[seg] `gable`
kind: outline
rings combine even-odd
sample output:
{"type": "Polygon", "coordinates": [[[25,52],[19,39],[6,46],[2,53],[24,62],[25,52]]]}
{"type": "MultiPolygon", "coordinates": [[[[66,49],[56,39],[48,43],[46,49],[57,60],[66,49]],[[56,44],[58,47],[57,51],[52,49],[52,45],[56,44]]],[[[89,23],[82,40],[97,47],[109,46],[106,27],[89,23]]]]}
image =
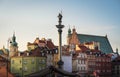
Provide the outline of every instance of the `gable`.
{"type": "Polygon", "coordinates": [[[79,43],[78,37],[76,32],[75,32],[73,33],[72,34],[70,40],[71,45],[72,44],[76,44],[79,45],[80,41],[79,43]]]}
{"type": "Polygon", "coordinates": [[[104,53],[108,53],[106,54],[110,53],[114,52],[113,51],[111,46],[107,37],[103,36],[99,36],[91,35],[81,34],[77,34],[78,36],[78,38],[81,44],[83,44],[85,42],[92,42],[93,41],[101,43],[100,44],[100,50],[104,53]]]}

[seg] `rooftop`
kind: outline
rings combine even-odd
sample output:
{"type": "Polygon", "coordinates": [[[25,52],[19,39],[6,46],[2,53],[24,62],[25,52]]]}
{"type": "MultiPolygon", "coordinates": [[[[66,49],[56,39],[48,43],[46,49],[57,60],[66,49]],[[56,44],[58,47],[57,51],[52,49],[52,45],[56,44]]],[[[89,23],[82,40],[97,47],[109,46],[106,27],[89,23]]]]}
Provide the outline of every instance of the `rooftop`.
{"type": "Polygon", "coordinates": [[[94,41],[95,42],[99,42],[100,44],[100,50],[105,53],[112,53],[113,51],[108,39],[107,36],[99,36],[93,35],[81,34],[77,34],[78,36],[78,38],[81,44],[85,43],[86,42],[90,42],[94,41]]]}

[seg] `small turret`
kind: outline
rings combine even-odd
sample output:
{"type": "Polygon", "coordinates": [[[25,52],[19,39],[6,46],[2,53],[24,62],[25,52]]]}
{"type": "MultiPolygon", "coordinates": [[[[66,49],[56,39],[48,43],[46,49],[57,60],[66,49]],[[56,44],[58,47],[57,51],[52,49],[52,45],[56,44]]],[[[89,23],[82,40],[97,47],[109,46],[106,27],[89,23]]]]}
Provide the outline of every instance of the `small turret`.
{"type": "Polygon", "coordinates": [[[17,46],[16,38],[15,33],[16,32],[14,32],[11,43],[11,45],[16,46],[17,46]]]}
{"type": "Polygon", "coordinates": [[[67,41],[68,46],[70,41],[71,35],[71,31],[70,26],[68,30],[67,41]]]}
{"type": "Polygon", "coordinates": [[[71,34],[71,30],[69,26],[68,32],[68,36],[72,35],[71,34]]]}
{"type": "Polygon", "coordinates": [[[14,43],[16,39],[15,34],[14,32],[12,39],[12,40],[14,43]]]}

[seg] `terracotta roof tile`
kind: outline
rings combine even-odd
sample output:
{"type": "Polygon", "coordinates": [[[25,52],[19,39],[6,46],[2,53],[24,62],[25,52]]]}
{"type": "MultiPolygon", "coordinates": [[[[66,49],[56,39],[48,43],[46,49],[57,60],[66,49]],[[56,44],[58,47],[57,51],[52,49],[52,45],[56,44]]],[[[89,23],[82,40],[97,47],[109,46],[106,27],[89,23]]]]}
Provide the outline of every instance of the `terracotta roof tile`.
{"type": "Polygon", "coordinates": [[[43,40],[39,40],[39,43],[47,43],[43,40]]]}
{"type": "Polygon", "coordinates": [[[93,49],[90,51],[95,52],[100,52],[102,51],[93,49]]]}
{"type": "Polygon", "coordinates": [[[54,49],[55,47],[55,46],[51,41],[47,41],[47,47],[50,49],[54,49]]]}
{"type": "Polygon", "coordinates": [[[27,46],[32,45],[37,45],[37,43],[32,43],[28,42],[27,46]]]}
{"type": "Polygon", "coordinates": [[[82,52],[84,52],[88,50],[90,50],[90,49],[83,45],[79,45],[80,48],[82,52]]]}
{"type": "Polygon", "coordinates": [[[85,42],[86,46],[87,45],[93,44],[93,42],[85,42]]]}

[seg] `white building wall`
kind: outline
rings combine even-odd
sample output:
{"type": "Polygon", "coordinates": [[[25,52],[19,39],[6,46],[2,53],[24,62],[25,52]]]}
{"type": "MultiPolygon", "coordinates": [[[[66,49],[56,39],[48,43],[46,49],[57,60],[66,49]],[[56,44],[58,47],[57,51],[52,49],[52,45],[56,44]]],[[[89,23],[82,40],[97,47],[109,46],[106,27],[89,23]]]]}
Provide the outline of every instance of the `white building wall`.
{"type": "Polygon", "coordinates": [[[63,63],[64,62],[63,68],[65,71],[72,72],[72,56],[67,56],[63,55],[62,58],[63,63]]]}

